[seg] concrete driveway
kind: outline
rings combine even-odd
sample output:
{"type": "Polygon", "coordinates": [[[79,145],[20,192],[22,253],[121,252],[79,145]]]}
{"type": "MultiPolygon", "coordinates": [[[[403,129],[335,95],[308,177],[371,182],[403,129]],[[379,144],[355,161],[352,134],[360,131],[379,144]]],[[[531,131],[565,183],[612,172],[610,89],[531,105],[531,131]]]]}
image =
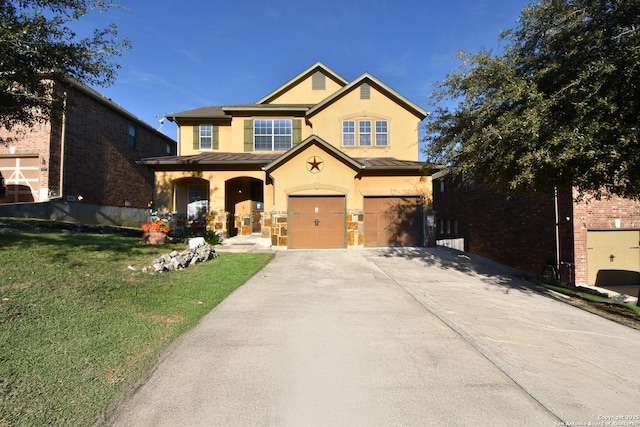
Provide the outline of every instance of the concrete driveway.
{"type": "Polygon", "coordinates": [[[640,427],[640,333],[557,301],[517,277],[516,271],[446,249],[389,249],[302,251],[278,251],[276,259],[216,308],[166,356],[147,383],[120,408],[114,426],[356,426],[469,425],[603,425],[624,421],[640,427]]]}

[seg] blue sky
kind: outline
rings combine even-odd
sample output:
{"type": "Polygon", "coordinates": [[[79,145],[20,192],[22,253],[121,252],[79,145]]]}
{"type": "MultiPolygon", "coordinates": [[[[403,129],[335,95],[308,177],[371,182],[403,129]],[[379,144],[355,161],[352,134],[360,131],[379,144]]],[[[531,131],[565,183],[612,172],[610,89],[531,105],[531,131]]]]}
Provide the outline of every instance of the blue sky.
{"type": "MultiPolygon", "coordinates": [[[[114,85],[97,90],[156,128],[160,126],[158,121],[163,115],[204,106],[238,104],[255,102],[318,61],[323,63],[348,81],[368,72],[426,110],[433,109],[428,100],[434,84],[456,68],[455,56],[459,49],[476,53],[482,48],[499,49],[498,38],[501,31],[515,26],[520,12],[529,0],[454,0],[444,1],[422,0],[315,0],[209,1],[123,0],[119,3],[131,10],[112,9],[105,13],[92,13],[81,20],[79,29],[102,27],[111,22],[117,24],[120,36],[132,40],[132,50],[116,60],[121,66],[114,85]]],[[[175,139],[176,126],[166,121],[161,131],[175,139]]]]}

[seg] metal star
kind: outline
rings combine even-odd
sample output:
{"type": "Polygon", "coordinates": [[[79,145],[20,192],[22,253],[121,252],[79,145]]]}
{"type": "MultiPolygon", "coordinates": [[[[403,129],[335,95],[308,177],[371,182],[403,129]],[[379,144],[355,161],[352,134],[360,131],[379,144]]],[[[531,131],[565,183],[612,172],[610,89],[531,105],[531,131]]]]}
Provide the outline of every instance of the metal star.
{"type": "Polygon", "coordinates": [[[314,155],[313,160],[314,161],[309,161],[308,163],[311,167],[310,166],[310,171],[317,170],[319,173],[320,171],[320,167],[319,167],[322,163],[322,161],[318,161],[314,155]]]}

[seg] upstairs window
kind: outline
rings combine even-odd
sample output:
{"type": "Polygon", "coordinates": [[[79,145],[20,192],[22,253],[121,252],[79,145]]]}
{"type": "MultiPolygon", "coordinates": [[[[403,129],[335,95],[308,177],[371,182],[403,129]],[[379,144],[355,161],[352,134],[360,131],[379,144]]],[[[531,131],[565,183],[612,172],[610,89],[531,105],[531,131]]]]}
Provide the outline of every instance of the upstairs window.
{"type": "Polygon", "coordinates": [[[359,121],[359,146],[371,146],[371,121],[359,121]]]}
{"type": "Polygon", "coordinates": [[[284,151],[289,150],[292,146],[292,120],[254,120],[254,151],[284,151]]]}
{"type": "Polygon", "coordinates": [[[343,146],[355,146],[355,121],[343,121],[343,146]]]}
{"type": "Polygon", "coordinates": [[[388,146],[388,125],[387,121],[375,121],[375,146],[388,146]]]}
{"type": "Polygon", "coordinates": [[[193,126],[193,150],[219,150],[219,126],[211,124],[202,124],[193,126]]]}
{"type": "Polygon", "coordinates": [[[207,124],[199,125],[199,149],[204,150],[212,150],[212,125],[207,124]]]}
{"type": "Polygon", "coordinates": [[[135,125],[131,124],[129,124],[128,131],[128,145],[131,149],[136,147],[136,129],[135,125]]]}
{"type": "Polygon", "coordinates": [[[367,120],[356,121],[354,120],[346,120],[342,122],[342,145],[345,147],[355,147],[357,142],[358,146],[365,147],[369,147],[373,145],[380,147],[385,147],[389,145],[388,126],[388,121],[384,120],[378,120],[374,122],[367,120]]]}

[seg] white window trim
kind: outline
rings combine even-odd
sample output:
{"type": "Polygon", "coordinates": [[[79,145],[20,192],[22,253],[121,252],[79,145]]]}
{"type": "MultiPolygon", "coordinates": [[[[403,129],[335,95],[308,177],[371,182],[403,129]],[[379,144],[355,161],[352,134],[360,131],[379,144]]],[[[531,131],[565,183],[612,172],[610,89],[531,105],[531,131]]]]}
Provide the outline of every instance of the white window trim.
{"type": "Polygon", "coordinates": [[[213,125],[208,124],[199,125],[199,146],[200,150],[212,150],[213,144],[213,125]],[[203,140],[208,139],[209,140],[208,147],[203,146],[203,140]],[[208,136],[202,131],[208,128],[208,136]]]}
{"type": "Polygon", "coordinates": [[[366,148],[373,147],[384,148],[389,147],[390,143],[389,136],[389,120],[382,119],[378,120],[374,119],[345,119],[341,121],[342,142],[342,146],[347,148],[356,147],[361,147],[366,148]],[[386,132],[382,132],[378,133],[376,125],[381,122],[386,123],[386,132]],[[365,122],[369,122],[369,132],[362,132],[360,125],[365,122]],[[353,123],[353,132],[345,132],[345,123],[353,123]],[[346,135],[352,136],[353,144],[345,144],[345,138],[346,135]],[[369,136],[369,144],[363,145],[362,142],[362,138],[365,134],[369,136]],[[380,144],[378,136],[383,134],[386,138],[385,144],[380,144]]]}
{"type": "Polygon", "coordinates": [[[285,151],[293,147],[293,120],[287,119],[275,118],[277,119],[257,119],[253,120],[253,147],[254,151],[260,151],[264,152],[275,151],[285,151]],[[271,134],[258,134],[256,131],[256,123],[263,121],[271,121],[271,134]],[[285,121],[289,123],[288,127],[291,133],[285,134],[276,134],[274,128],[274,121],[285,121]],[[275,136],[289,136],[289,147],[284,149],[279,148],[275,149],[275,136]],[[258,148],[256,145],[256,141],[257,137],[270,137],[271,141],[271,149],[258,148]]]}
{"type": "Polygon", "coordinates": [[[389,145],[388,128],[388,121],[384,120],[376,120],[375,123],[375,146],[380,147],[386,147],[389,145]],[[378,123],[385,123],[385,128],[386,128],[384,132],[378,132],[378,123]],[[379,143],[379,136],[381,136],[384,135],[385,137],[385,143],[383,144],[379,143]]]}
{"type": "Polygon", "coordinates": [[[354,120],[343,120],[342,123],[342,145],[345,147],[354,147],[356,144],[356,125],[358,123],[354,120]],[[345,124],[347,123],[351,123],[353,131],[351,132],[346,132],[345,129],[345,124]],[[347,135],[351,137],[351,141],[349,144],[345,143],[345,136],[348,136],[347,135]]]}

